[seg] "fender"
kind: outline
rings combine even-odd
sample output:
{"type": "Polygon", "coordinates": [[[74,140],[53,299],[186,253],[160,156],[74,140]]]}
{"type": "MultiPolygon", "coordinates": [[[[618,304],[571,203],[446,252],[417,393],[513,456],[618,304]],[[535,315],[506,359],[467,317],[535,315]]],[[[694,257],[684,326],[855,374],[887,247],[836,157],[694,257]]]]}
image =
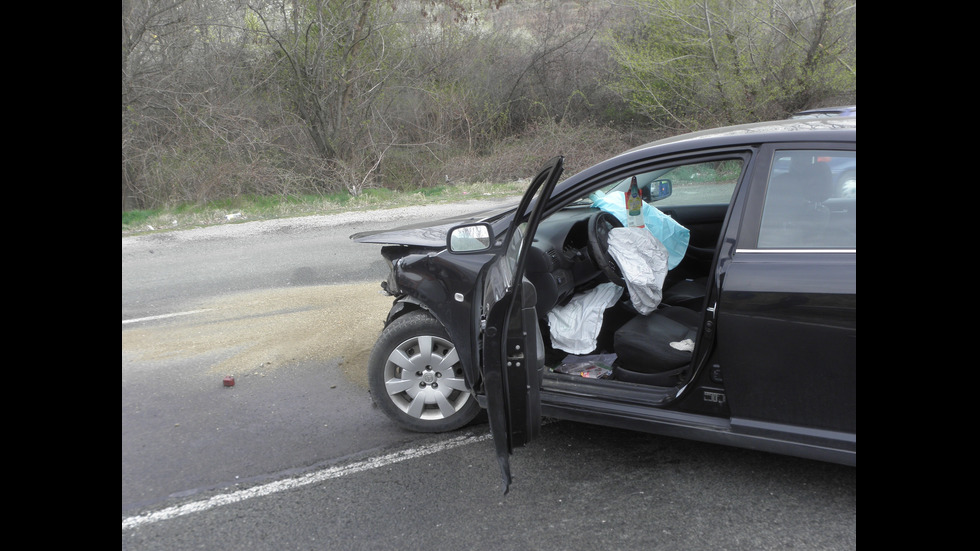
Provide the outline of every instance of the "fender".
{"type": "Polygon", "coordinates": [[[396,319],[410,312],[422,309],[429,311],[428,307],[420,301],[412,297],[406,295],[397,298],[390,309],[385,322],[385,328],[396,319]]]}
{"type": "Polygon", "coordinates": [[[471,389],[479,394],[481,387],[479,345],[480,334],[474,312],[480,313],[482,301],[482,272],[495,255],[493,250],[481,253],[454,255],[445,249],[437,253],[411,253],[396,259],[393,264],[387,292],[395,291],[398,297],[389,314],[389,321],[419,308],[423,308],[442,324],[456,348],[468,383],[471,389]]]}

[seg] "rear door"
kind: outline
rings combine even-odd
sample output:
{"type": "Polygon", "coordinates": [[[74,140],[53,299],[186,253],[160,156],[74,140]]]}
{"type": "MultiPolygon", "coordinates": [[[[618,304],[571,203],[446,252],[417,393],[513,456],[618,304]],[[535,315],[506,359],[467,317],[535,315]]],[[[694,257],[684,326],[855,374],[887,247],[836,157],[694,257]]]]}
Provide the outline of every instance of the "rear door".
{"type": "Polygon", "coordinates": [[[563,157],[557,157],[535,177],[522,199],[505,239],[506,246],[489,265],[485,278],[483,313],[484,317],[482,377],[487,399],[488,416],[503,479],[504,493],[508,492],[511,479],[509,457],[515,447],[524,445],[537,437],[540,430],[540,389],[544,365],[543,343],[534,306],[536,299],[533,285],[523,277],[527,255],[546,204],[563,170],[563,157]]]}
{"type": "Polygon", "coordinates": [[[718,308],[717,334],[720,364],[731,410],[733,430],[769,438],[774,437],[853,453],[856,448],[856,205],[855,179],[847,172],[855,173],[856,151],[855,144],[821,143],[770,144],[762,149],[753,182],[741,227],[725,241],[738,243],[726,263],[727,269],[718,308]]]}

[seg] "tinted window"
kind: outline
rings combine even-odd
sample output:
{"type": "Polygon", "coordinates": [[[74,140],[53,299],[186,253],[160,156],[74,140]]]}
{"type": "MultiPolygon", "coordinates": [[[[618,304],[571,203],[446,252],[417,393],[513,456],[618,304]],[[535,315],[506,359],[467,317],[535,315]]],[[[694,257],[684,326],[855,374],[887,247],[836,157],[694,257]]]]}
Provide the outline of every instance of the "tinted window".
{"type": "Polygon", "coordinates": [[[759,248],[856,249],[856,152],[823,150],[783,150],[776,153],[769,177],[759,237],[759,248]]]}

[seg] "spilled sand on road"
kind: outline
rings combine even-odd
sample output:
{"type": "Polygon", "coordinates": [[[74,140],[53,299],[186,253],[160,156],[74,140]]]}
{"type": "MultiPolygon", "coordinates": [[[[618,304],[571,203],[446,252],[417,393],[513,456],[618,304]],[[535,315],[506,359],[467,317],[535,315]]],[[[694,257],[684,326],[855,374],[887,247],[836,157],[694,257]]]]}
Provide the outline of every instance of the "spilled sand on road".
{"type": "Polygon", "coordinates": [[[197,356],[207,358],[205,367],[218,374],[227,375],[262,374],[299,362],[321,362],[325,364],[341,359],[341,368],[346,379],[367,389],[366,367],[370,352],[383,327],[383,323],[392,303],[392,297],[382,294],[378,282],[373,283],[300,287],[249,292],[218,297],[196,307],[204,312],[171,319],[167,321],[124,329],[122,335],[123,354],[139,360],[188,359],[197,356]]]}

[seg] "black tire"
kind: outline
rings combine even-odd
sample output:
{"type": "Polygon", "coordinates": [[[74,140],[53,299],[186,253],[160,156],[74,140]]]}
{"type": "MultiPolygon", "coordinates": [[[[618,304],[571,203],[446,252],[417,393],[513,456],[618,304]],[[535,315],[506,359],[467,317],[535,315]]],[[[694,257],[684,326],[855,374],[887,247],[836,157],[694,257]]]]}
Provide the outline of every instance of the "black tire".
{"type": "Polygon", "coordinates": [[[418,432],[444,432],[458,429],[472,422],[481,413],[481,408],[465,383],[461,365],[446,331],[441,324],[425,311],[414,311],[396,319],[383,330],[373,349],[368,365],[368,379],[373,399],[387,416],[404,428],[418,432]]]}

